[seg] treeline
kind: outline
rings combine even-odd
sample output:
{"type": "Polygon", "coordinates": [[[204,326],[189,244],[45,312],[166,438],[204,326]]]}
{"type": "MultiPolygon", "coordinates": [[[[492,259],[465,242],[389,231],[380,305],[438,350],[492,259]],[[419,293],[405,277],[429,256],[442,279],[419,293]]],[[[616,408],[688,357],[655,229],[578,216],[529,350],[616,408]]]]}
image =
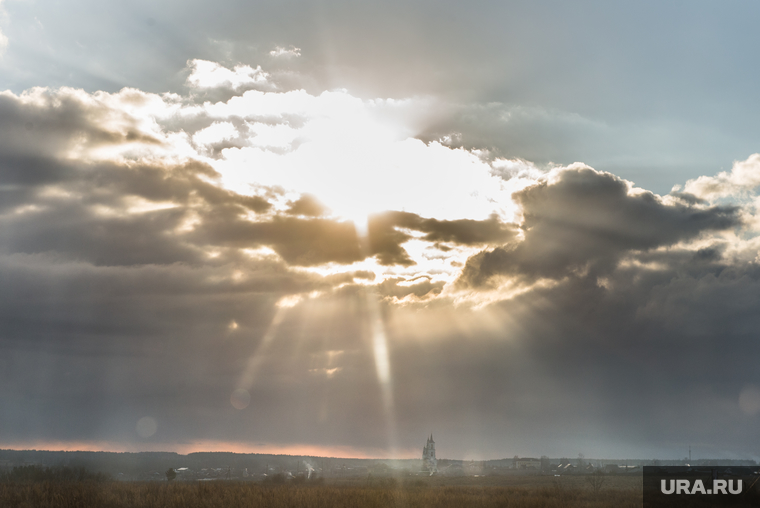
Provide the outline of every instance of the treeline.
{"type": "Polygon", "coordinates": [[[64,466],[54,467],[45,467],[33,465],[15,467],[11,470],[0,474],[0,482],[23,483],[51,482],[58,483],[91,482],[103,482],[110,481],[111,477],[106,474],[98,472],[92,472],[82,467],[68,467],[64,466]]]}
{"type": "Polygon", "coordinates": [[[102,471],[121,480],[137,480],[144,479],[146,473],[166,471],[168,467],[175,469],[185,467],[195,471],[205,468],[220,468],[238,470],[247,468],[250,474],[266,472],[269,467],[277,469],[295,470],[303,466],[303,460],[320,467],[324,467],[334,464],[352,466],[373,463],[362,459],[326,459],[307,456],[274,455],[266,454],[245,454],[225,452],[202,452],[183,455],[171,452],[103,452],[69,451],[13,450],[0,450],[0,461],[6,461],[12,464],[33,464],[51,467],[63,466],[79,468],[83,467],[91,471],[102,471]]]}
{"type": "Polygon", "coordinates": [[[156,471],[161,472],[171,468],[186,467],[195,471],[205,468],[220,468],[238,470],[247,468],[250,474],[266,472],[270,468],[292,470],[303,469],[303,460],[319,469],[327,470],[336,466],[359,467],[383,463],[392,464],[398,468],[406,467],[412,470],[418,470],[421,463],[420,459],[396,460],[328,458],[305,455],[284,455],[218,452],[199,452],[183,455],[172,452],[112,452],[17,450],[0,449],[0,462],[5,461],[15,464],[33,464],[47,466],[83,467],[92,471],[103,471],[119,479],[141,479],[146,472],[156,471]]]}

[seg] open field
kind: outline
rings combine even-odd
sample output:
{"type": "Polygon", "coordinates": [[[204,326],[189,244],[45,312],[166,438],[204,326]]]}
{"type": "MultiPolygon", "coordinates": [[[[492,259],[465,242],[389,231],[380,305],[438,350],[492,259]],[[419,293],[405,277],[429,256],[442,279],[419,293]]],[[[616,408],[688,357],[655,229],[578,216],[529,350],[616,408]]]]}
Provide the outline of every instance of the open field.
{"type": "Polygon", "coordinates": [[[301,508],[382,507],[414,508],[427,507],[509,507],[513,508],[640,507],[642,503],[640,478],[623,477],[613,478],[595,495],[581,477],[530,477],[495,477],[450,479],[432,478],[410,482],[401,482],[390,479],[378,479],[368,485],[366,481],[343,481],[339,484],[270,486],[246,482],[167,483],[163,482],[141,483],[122,482],[34,483],[0,483],[0,506],[14,508],[215,508],[257,507],[272,508],[297,507],[301,508]]]}
{"type": "MultiPolygon", "coordinates": [[[[566,475],[560,476],[533,474],[523,474],[519,475],[495,475],[450,477],[442,476],[418,476],[406,478],[399,482],[402,485],[422,485],[431,487],[499,487],[549,488],[586,489],[590,488],[585,475],[566,475]]],[[[620,490],[633,489],[640,491],[642,487],[642,475],[605,475],[602,490],[620,490]]],[[[337,479],[328,480],[331,485],[342,485],[362,486],[367,484],[367,478],[353,478],[337,479]]],[[[384,479],[377,479],[376,482],[382,482],[384,479]]]]}

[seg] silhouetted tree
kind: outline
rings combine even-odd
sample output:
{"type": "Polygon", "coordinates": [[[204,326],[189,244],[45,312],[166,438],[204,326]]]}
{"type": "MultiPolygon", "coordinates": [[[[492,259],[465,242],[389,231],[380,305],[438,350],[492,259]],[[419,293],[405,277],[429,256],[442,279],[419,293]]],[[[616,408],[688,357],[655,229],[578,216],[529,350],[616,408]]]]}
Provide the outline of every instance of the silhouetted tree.
{"type": "Polygon", "coordinates": [[[588,483],[593,492],[594,495],[597,495],[601,489],[606,479],[601,469],[596,469],[594,472],[586,476],[586,483],[588,483]]]}
{"type": "Polygon", "coordinates": [[[171,481],[175,479],[177,475],[177,474],[173,468],[169,468],[165,473],[167,480],[167,481],[171,481]]]}

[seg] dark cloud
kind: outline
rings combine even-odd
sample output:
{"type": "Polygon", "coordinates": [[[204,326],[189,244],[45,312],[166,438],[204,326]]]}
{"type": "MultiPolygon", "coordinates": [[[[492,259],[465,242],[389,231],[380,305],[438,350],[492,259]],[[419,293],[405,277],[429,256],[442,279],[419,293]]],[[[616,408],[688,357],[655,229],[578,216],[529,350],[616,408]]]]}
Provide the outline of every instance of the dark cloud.
{"type": "Polygon", "coordinates": [[[6,222],[0,229],[0,236],[6,239],[3,249],[15,253],[37,253],[52,252],[101,265],[125,265],[198,261],[200,253],[166,234],[180,225],[184,215],[184,210],[174,210],[146,212],[136,217],[99,217],[84,210],[79,205],[69,206],[57,206],[48,212],[35,213],[33,217],[24,217],[20,220],[6,222]]]}
{"type": "Polygon", "coordinates": [[[645,251],[692,239],[704,232],[729,229],[740,225],[738,209],[733,207],[697,207],[680,204],[667,204],[650,192],[631,192],[625,182],[610,174],[597,172],[589,168],[567,169],[559,173],[555,181],[544,181],[514,194],[515,201],[522,207],[524,239],[502,247],[480,253],[469,260],[462,274],[461,283],[477,286],[485,284],[495,275],[509,275],[532,279],[544,277],[558,279],[577,271],[589,270],[597,274],[603,274],[614,268],[621,256],[630,251],[645,251]]]}
{"type": "Polygon", "coordinates": [[[32,253],[51,252],[101,265],[199,262],[203,256],[198,245],[192,245],[180,231],[186,221],[195,218],[202,222],[205,214],[235,217],[250,211],[264,213],[272,206],[266,199],[256,196],[243,196],[221,189],[205,181],[201,177],[215,177],[216,173],[207,165],[195,163],[171,166],[136,164],[87,163],[73,164],[47,160],[19,159],[16,163],[23,173],[24,166],[32,164],[53,176],[43,181],[29,180],[6,191],[9,196],[8,205],[21,210],[25,205],[34,207],[27,212],[12,214],[0,222],[0,235],[4,240],[1,250],[12,253],[32,253]],[[135,213],[130,211],[132,206],[144,206],[150,207],[145,211],[135,213]],[[150,209],[151,203],[169,208],[150,209]],[[144,203],[132,203],[135,198],[144,199],[144,203]]]}
{"type": "Polygon", "coordinates": [[[410,280],[399,278],[388,278],[376,286],[376,290],[378,294],[384,297],[391,297],[401,300],[410,295],[416,297],[416,299],[421,300],[440,294],[446,284],[440,281],[436,282],[432,280],[430,276],[420,276],[410,280]]]}
{"type": "Polygon", "coordinates": [[[433,218],[424,218],[412,213],[394,211],[370,216],[368,224],[369,247],[371,253],[376,255],[381,264],[388,265],[394,264],[409,265],[414,263],[401,245],[413,236],[400,230],[404,229],[424,233],[422,239],[434,243],[449,243],[461,245],[482,245],[502,243],[515,237],[516,229],[513,225],[504,223],[495,217],[480,221],[467,219],[455,220],[440,220],[433,218]]]}
{"type": "MultiPolygon", "coordinates": [[[[30,156],[34,158],[59,155],[76,143],[86,146],[93,147],[131,142],[138,142],[153,145],[161,144],[160,140],[141,129],[134,117],[125,112],[113,108],[92,96],[88,96],[81,90],[66,89],[54,90],[38,88],[19,98],[7,93],[0,94],[0,154],[4,157],[30,156]]],[[[138,106],[147,99],[143,93],[125,91],[123,97],[125,101],[131,100],[138,106]]]]}
{"type": "MultiPolygon", "coordinates": [[[[9,156],[0,156],[0,179],[3,190],[10,198],[12,192],[18,191],[23,192],[32,187],[64,181],[73,176],[71,165],[57,159],[40,156],[9,156]]],[[[7,201],[3,200],[3,205],[6,205],[7,201]]]]}
{"type": "Polygon", "coordinates": [[[709,203],[705,200],[688,192],[682,192],[672,191],[669,195],[683,202],[688,205],[705,205],[709,203]]]}
{"type": "Polygon", "coordinates": [[[387,224],[392,224],[397,227],[410,229],[425,233],[424,239],[431,242],[449,242],[462,245],[476,245],[500,243],[513,239],[516,233],[516,227],[511,224],[505,224],[494,216],[486,220],[479,221],[466,219],[454,220],[440,220],[433,218],[425,218],[406,212],[389,212],[376,219],[380,221],[385,220],[387,224]]]}
{"type": "Polygon", "coordinates": [[[301,219],[277,216],[267,222],[254,222],[230,219],[225,213],[211,215],[193,235],[196,242],[208,242],[213,245],[226,245],[242,248],[269,245],[290,264],[308,266],[331,262],[350,263],[363,259],[355,228],[352,222],[326,219],[301,219]]]}
{"type": "Polygon", "coordinates": [[[415,262],[410,258],[408,254],[400,245],[412,238],[409,234],[399,231],[395,228],[396,224],[386,216],[382,215],[375,215],[368,218],[368,230],[369,248],[371,253],[376,255],[379,262],[384,265],[391,265],[396,264],[409,266],[415,262]]]}

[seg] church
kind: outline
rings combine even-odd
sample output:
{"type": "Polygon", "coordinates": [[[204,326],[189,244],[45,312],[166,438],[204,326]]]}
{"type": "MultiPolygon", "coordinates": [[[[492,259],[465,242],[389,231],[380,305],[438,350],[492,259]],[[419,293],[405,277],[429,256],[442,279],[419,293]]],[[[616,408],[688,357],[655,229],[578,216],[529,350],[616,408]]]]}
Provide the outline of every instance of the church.
{"type": "Polygon", "coordinates": [[[423,463],[423,467],[432,474],[438,472],[437,465],[437,461],[435,453],[435,444],[432,433],[428,439],[427,443],[423,449],[422,457],[423,463]]]}

